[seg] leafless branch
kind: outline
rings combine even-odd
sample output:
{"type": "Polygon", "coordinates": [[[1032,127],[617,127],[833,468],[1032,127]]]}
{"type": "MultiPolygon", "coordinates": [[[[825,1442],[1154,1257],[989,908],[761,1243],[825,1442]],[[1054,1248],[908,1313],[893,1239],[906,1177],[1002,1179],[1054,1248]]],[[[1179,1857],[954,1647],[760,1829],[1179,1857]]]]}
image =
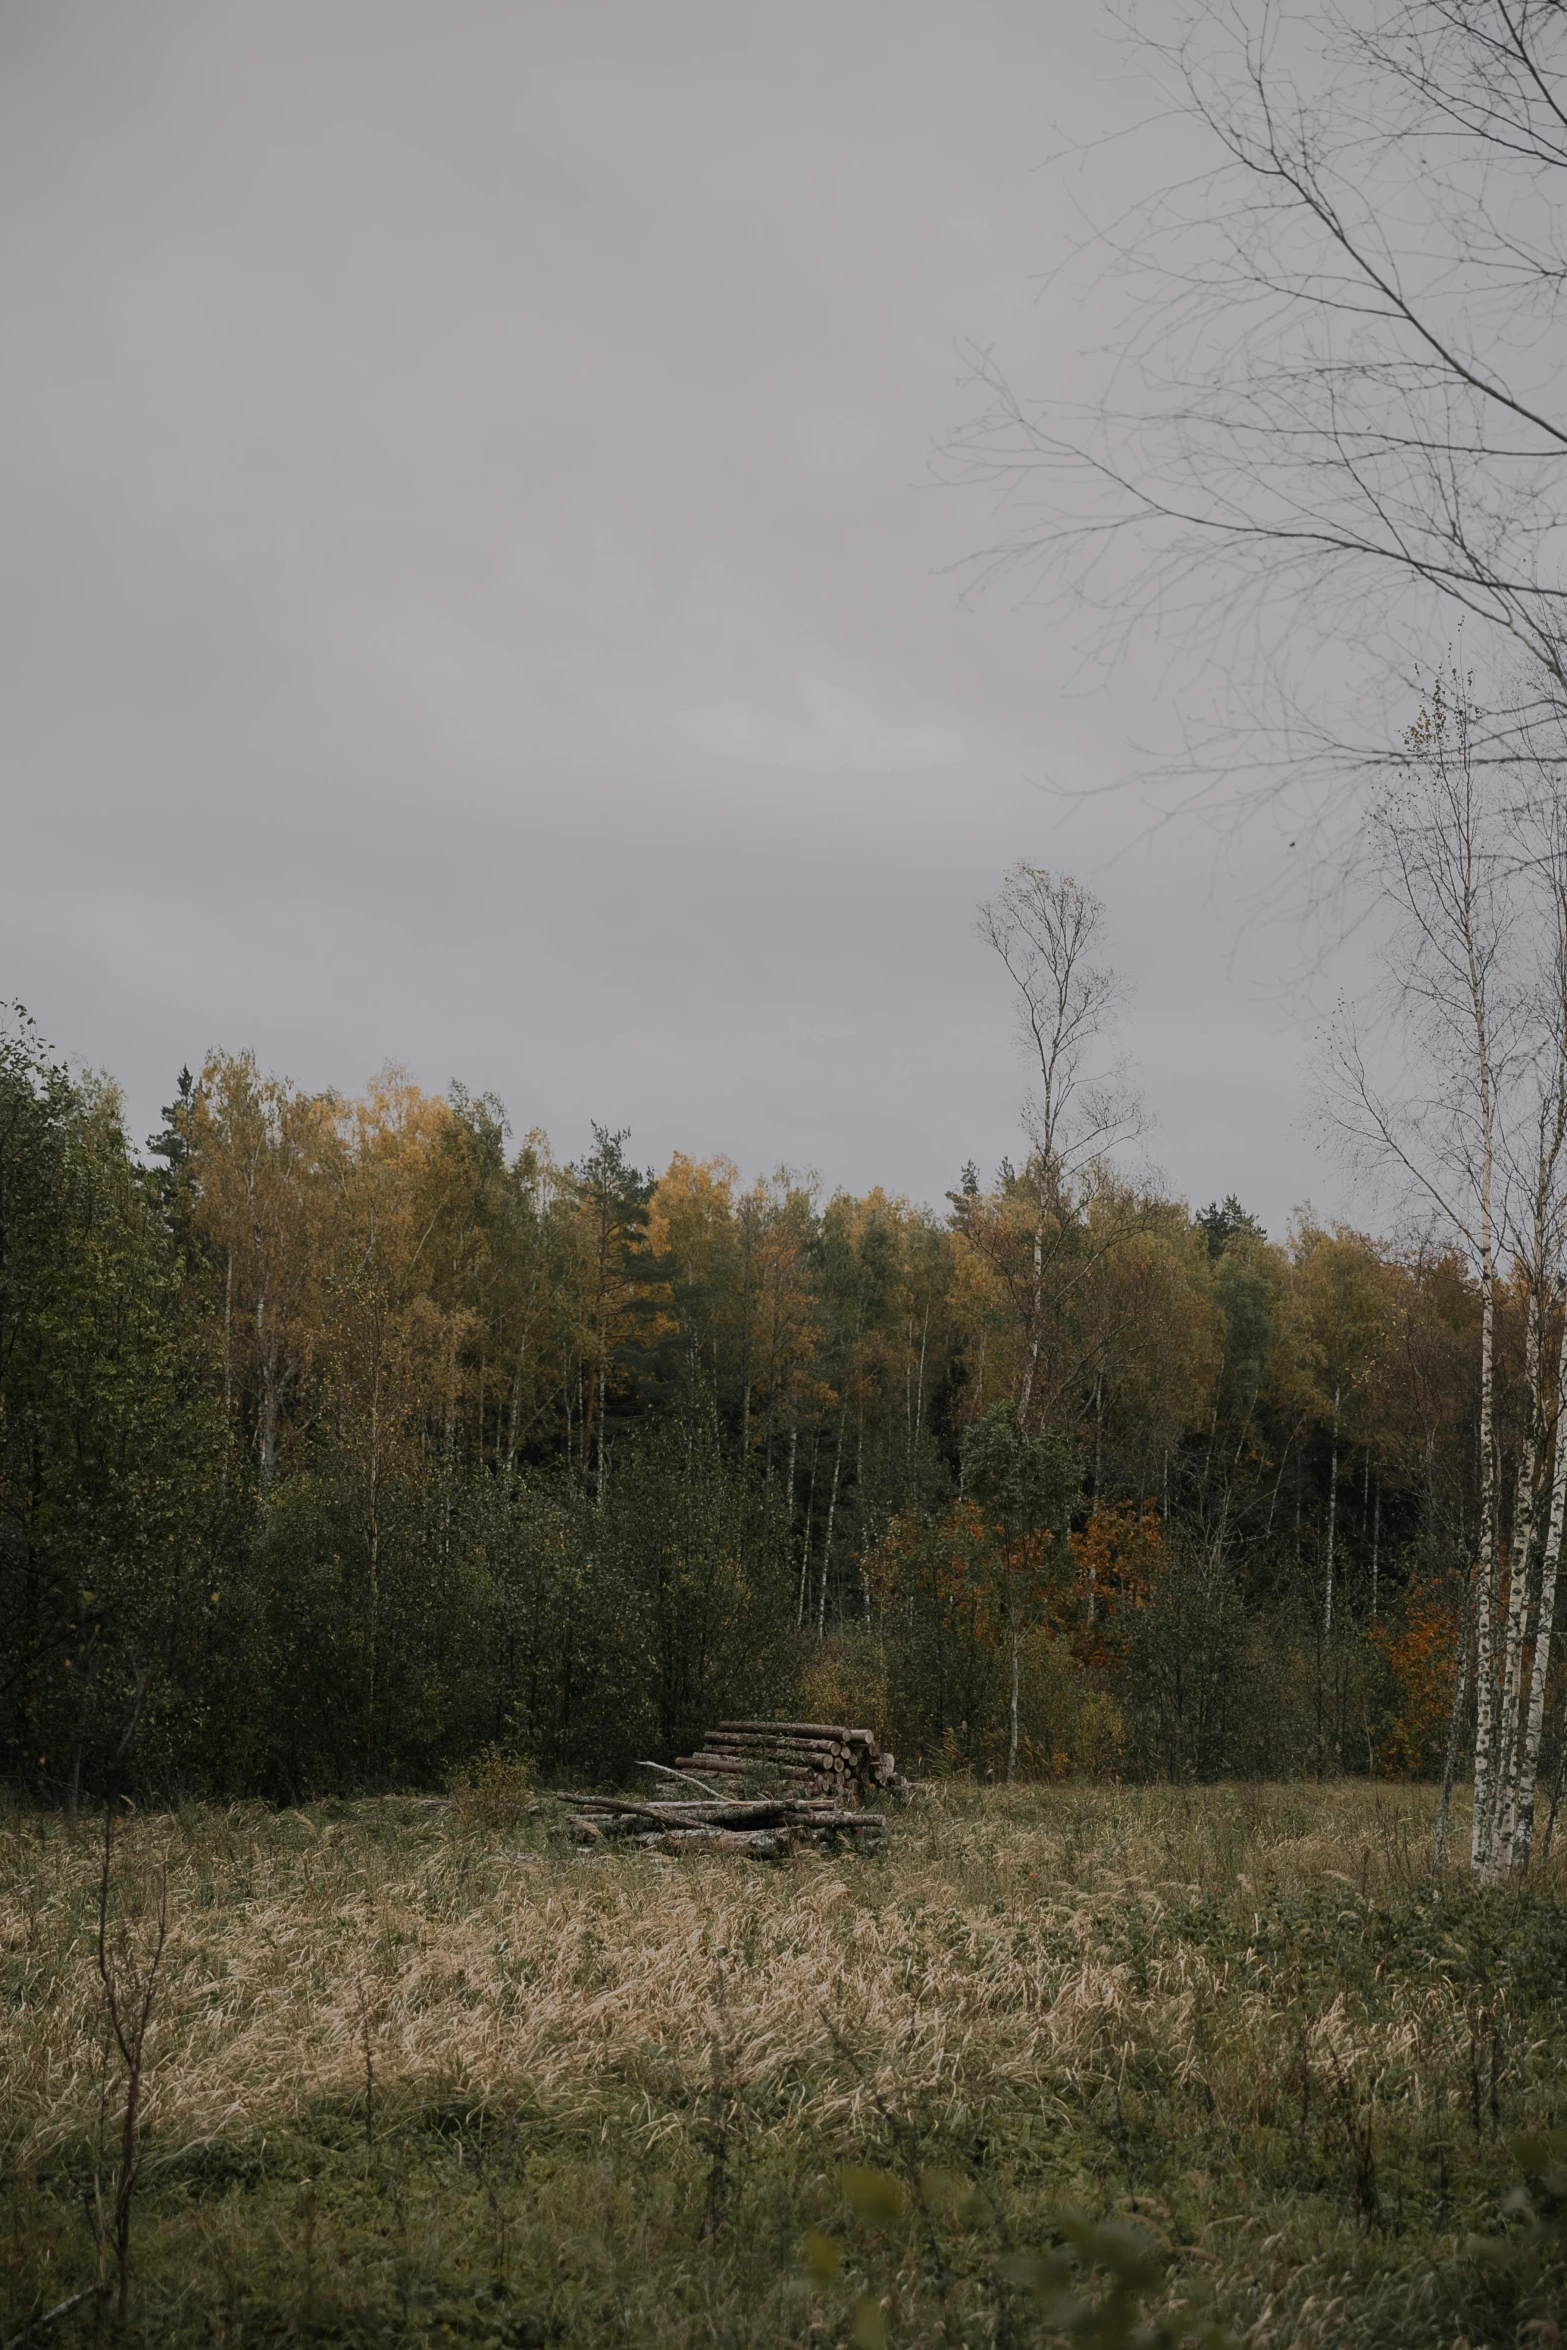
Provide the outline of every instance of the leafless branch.
{"type": "Polygon", "coordinates": [[[991,350],[971,354],[977,404],[950,444],[954,472],[997,493],[1002,528],[972,569],[1090,616],[1089,655],[1113,665],[1137,632],[1175,640],[1216,679],[1227,716],[1169,763],[1210,822],[1287,800],[1293,830],[1310,825],[1318,875],[1341,881],[1368,766],[1402,760],[1401,719],[1386,724],[1390,681],[1408,691],[1408,647],[1443,643],[1458,616],[1529,673],[1552,709],[1567,706],[1567,331],[1567,12],[1554,0],[1390,0],[1287,11],[1270,0],[1132,0],[1122,22],[1136,60],[1156,81],[1158,113],[1191,129],[1207,164],[1092,235],[1087,258],[1130,297],[1131,315],[1096,402],[1083,407],[1021,391],[991,350]]]}

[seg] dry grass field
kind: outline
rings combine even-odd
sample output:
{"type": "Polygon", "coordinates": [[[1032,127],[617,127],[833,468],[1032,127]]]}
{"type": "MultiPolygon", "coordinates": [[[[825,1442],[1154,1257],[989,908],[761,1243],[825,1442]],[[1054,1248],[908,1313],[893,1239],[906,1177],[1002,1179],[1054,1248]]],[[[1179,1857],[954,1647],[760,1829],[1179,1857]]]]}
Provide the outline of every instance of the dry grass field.
{"type": "MultiPolygon", "coordinates": [[[[881,1856],[575,1859],[555,1838],[556,1805],[493,1786],[453,1799],[180,1812],[130,1821],[115,1839],[109,1948],[123,1996],[166,1908],[168,1933],[148,2032],[125,2340],[139,2344],[860,2344],[1107,2342],[1224,2332],[1259,2348],[1550,2343],[1567,2287],[1541,2135],[1567,2122],[1567,1881],[1558,1865],[1521,1891],[1428,1876],[1429,1790],[1325,1788],[927,1790],[898,1813],[881,1856]]],[[[107,2036],[97,1951],[101,1840],[88,1822],[15,1812],[0,1818],[0,2342],[108,2272],[126,2068],[107,2036]]],[[[109,2330],[114,2303],[89,2297],[30,2339],[69,2346],[109,2330]]]]}

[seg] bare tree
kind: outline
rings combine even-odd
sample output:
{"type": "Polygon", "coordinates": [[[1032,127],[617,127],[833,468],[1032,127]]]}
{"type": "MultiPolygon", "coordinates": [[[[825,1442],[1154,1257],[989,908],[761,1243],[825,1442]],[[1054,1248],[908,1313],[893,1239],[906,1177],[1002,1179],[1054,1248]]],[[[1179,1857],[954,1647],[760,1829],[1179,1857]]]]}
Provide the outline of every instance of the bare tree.
{"type": "MultiPolygon", "coordinates": [[[[1478,1439],[1479,1501],[1468,1624],[1474,1625],[1475,1740],[1471,1864],[1486,1873],[1527,1862],[1563,1512],[1561,1365],[1549,1370],[1567,1238],[1567,813],[1559,758],[1483,765],[1475,760],[1475,712],[1464,679],[1439,680],[1408,742],[1412,764],[1375,807],[1369,827],[1384,895],[1398,917],[1388,943],[1390,1080],[1380,1078],[1351,1015],[1341,1018],[1329,1052],[1329,1111],[1339,1133],[1371,1164],[1397,1172],[1405,1191],[1467,1251],[1479,1285],[1478,1439]],[[1503,1479],[1496,1409],[1496,1294],[1503,1260],[1524,1288],[1525,1407],[1507,1528],[1499,1524],[1503,1479]],[[1558,1456],[1537,1579],[1536,1539],[1553,1443],[1558,1456]]],[[[1446,1850],[1446,1786],[1436,1849],[1446,1850]]]]}
{"type": "Polygon", "coordinates": [[[1032,1148],[1014,1187],[1030,1204],[1025,1249],[1019,1254],[1014,1220],[959,1203],[970,1241],[988,1258],[1012,1302],[1024,1338],[1015,1411],[1025,1429],[1038,1406],[1040,1363],[1047,1325],[1068,1291],[1082,1284],[1121,1228],[1112,1222],[1086,1254],[1081,1248],[1078,1209],[1115,1147],[1140,1131],[1142,1108],[1121,1067],[1095,1058],[1122,1000],[1122,982],[1099,960],[1105,920],[1103,903],[1069,876],[1020,862],[1009,869],[997,897],[980,908],[977,928],[1006,968],[1014,987],[1021,1042],[1040,1073],[1038,1089],[1026,1096],[1022,1115],[1032,1148]]]}
{"type": "MultiPolygon", "coordinates": [[[[1275,0],[1128,0],[1122,28],[1161,90],[1162,142],[1189,132],[1194,151],[1179,184],[1094,234],[1092,257],[1128,283],[1132,317],[1101,401],[1080,407],[1025,396],[988,352],[977,359],[982,405],[954,442],[959,464],[1006,492],[1002,532],[981,562],[1051,584],[1102,615],[1101,652],[1119,651],[1129,626],[1149,622],[1217,660],[1224,692],[1265,776],[1332,755],[1341,778],[1402,747],[1323,709],[1311,666],[1330,645],[1337,710],[1356,659],[1384,709],[1387,671],[1467,615],[1523,658],[1537,706],[1567,703],[1567,594],[1561,561],[1567,514],[1567,341],[1559,313],[1567,269],[1567,10],[1560,0],[1385,0],[1289,9],[1275,0]]],[[[1234,757],[1212,766],[1212,805],[1237,806],[1234,757]]],[[[1316,797],[1319,823],[1344,813],[1341,796],[1316,797]]]]}
{"type": "Polygon", "coordinates": [[[1114,1145],[1138,1131],[1142,1109],[1120,1066],[1095,1066],[1092,1056],[1124,1003],[1124,987],[1116,973],[1094,959],[1103,950],[1104,904],[1071,877],[1021,862],[1009,868],[997,897],[980,907],[978,931],[1002,960],[1016,992],[1020,1040],[1039,1071],[1039,1092],[1026,1098],[1023,1118],[1032,1143],[1058,1182],[1064,1184],[1099,1165],[1114,1145]]]}

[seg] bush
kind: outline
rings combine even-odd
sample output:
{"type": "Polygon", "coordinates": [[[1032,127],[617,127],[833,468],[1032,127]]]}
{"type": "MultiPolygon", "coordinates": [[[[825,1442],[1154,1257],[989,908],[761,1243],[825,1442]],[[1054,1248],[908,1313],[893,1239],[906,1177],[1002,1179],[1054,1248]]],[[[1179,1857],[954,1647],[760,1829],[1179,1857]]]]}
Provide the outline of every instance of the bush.
{"type": "Polygon", "coordinates": [[[535,1799],[532,1768],[526,1761],[490,1748],[478,1755],[453,1781],[450,1792],[452,1814],[461,1826],[477,1832],[509,1831],[518,1827],[531,1810],[535,1799]]]}
{"type": "Polygon", "coordinates": [[[857,1628],[810,1645],[801,1668],[800,1689],[804,1717],[811,1720],[870,1728],[897,1752],[893,1731],[894,1716],[887,1655],[881,1641],[869,1630],[857,1628]]]}

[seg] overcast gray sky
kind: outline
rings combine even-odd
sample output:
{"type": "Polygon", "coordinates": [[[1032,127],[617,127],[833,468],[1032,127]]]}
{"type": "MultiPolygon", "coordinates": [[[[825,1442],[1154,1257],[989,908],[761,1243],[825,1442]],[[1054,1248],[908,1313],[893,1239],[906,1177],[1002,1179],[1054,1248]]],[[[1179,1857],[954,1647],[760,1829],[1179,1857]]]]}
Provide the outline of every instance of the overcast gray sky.
{"type": "MultiPolygon", "coordinates": [[[[952,569],[992,528],[979,492],[935,484],[930,457],[965,406],[959,345],[990,342],[1032,386],[1060,388],[1104,324],[1044,280],[1070,228],[1055,147],[1138,111],[1092,7],[1063,0],[657,0],[0,1],[0,778],[0,981],[73,1059],[113,1070],[144,1134],[184,1060],[243,1044],[302,1083],[352,1088],[389,1057],[436,1090],[457,1075],[576,1156],[593,1120],[629,1128],[638,1160],[726,1150],[749,1173],[783,1162],[937,1201],[970,1155],[988,1172],[1014,1143],[1021,1084],[1003,975],[974,934],[972,910],[1016,857],[1072,869],[1100,889],[1132,996],[1125,1037],[1157,1114],[1152,1153],[1194,1202],[1233,1188],[1277,1230],[1302,1195],[1331,1206],[1343,1186],[1300,1129],[1306,1036],[1275,1007],[1266,934],[1239,935],[1238,888],[1267,879],[1277,835],[1251,836],[1236,880],[1214,879],[1210,840],[1149,826],[1135,795],[1070,808],[1047,787],[1111,782],[1162,729],[1167,685],[1152,646],[1099,690],[1077,691],[1071,626],[993,595],[963,603],[952,569]]],[[[1145,139],[1124,150],[1133,176],[1159,166],[1145,139]]]]}

